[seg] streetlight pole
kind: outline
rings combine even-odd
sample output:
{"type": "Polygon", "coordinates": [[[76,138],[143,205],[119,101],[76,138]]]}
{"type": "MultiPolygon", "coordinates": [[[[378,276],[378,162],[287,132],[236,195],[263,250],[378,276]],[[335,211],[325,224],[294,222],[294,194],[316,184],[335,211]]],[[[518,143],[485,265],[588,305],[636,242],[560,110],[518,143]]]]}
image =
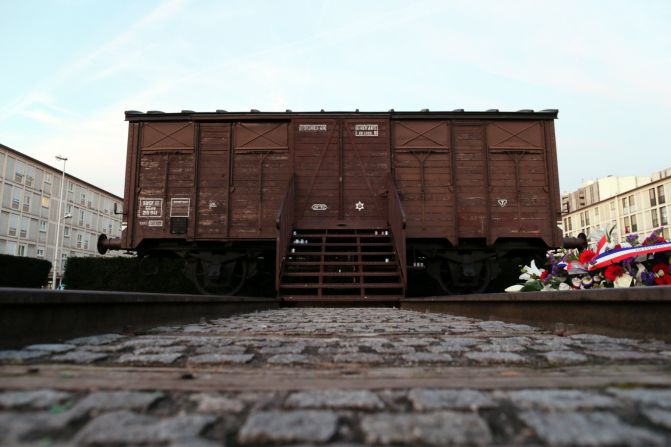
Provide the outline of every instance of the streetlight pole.
{"type": "Polygon", "coordinates": [[[52,266],[53,272],[52,289],[56,290],[56,282],[58,263],[58,258],[60,235],[61,231],[60,226],[62,218],[62,210],[63,196],[65,180],[65,167],[67,158],[56,154],[56,160],[63,161],[62,180],[61,182],[60,197],[57,218],[57,224],[55,245],[54,254],[54,261],[52,266]]]}

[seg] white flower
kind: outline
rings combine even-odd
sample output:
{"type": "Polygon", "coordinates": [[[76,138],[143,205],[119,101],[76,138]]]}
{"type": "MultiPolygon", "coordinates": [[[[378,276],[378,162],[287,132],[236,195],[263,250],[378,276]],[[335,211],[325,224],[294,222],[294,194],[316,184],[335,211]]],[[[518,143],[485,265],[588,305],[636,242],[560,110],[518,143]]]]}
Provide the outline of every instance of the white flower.
{"type": "Polygon", "coordinates": [[[505,289],[505,292],[511,292],[509,293],[515,292],[519,292],[524,286],[520,284],[515,284],[517,285],[513,285],[505,289]]]}
{"type": "Polygon", "coordinates": [[[544,292],[553,291],[557,290],[553,288],[551,284],[550,285],[549,283],[545,285],[541,291],[544,292]]]}
{"type": "Polygon", "coordinates": [[[617,278],[614,282],[614,287],[617,288],[625,288],[630,287],[633,278],[627,273],[624,273],[624,274],[617,278]]]}
{"type": "Polygon", "coordinates": [[[558,290],[562,291],[571,290],[571,288],[567,283],[563,282],[559,284],[558,290]]]}
{"type": "Polygon", "coordinates": [[[545,269],[539,269],[536,265],[534,260],[532,260],[530,265],[522,268],[522,273],[519,277],[520,280],[528,280],[532,279],[539,278],[544,270],[545,269]]]}

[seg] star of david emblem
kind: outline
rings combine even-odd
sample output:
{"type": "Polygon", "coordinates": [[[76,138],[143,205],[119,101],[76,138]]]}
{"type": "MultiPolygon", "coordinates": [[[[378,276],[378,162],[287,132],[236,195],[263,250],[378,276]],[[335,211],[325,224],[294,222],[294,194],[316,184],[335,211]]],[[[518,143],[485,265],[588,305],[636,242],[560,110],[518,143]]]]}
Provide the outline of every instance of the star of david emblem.
{"type": "Polygon", "coordinates": [[[363,210],[364,208],[364,203],[360,201],[358,201],[355,205],[355,209],[359,211],[363,210]]]}

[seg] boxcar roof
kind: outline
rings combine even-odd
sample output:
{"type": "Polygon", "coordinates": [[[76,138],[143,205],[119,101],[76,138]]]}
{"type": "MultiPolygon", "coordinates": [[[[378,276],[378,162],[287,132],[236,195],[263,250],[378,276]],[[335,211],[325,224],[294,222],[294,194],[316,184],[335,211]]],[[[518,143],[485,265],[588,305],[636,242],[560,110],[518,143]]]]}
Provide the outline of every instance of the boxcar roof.
{"type": "Polygon", "coordinates": [[[179,112],[148,111],[144,112],[130,110],[125,112],[126,121],[200,120],[263,119],[285,119],[293,117],[328,117],[383,116],[395,119],[493,119],[497,120],[516,119],[558,119],[558,109],[547,109],[536,111],[529,109],[524,109],[517,111],[501,111],[494,109],[483,111],[467,111],[460,109],[449,111],[430,111],[426,109],[419,111],[396,111],[392,109],[386,112],[378,111],[329,111],[308,111],[296,112],[289,110],[282,112],[271,111],[265,112],[254,109],[248,112],[219,110],[212,112],[197,112],[190,110],[183,110],[179,112]]]}

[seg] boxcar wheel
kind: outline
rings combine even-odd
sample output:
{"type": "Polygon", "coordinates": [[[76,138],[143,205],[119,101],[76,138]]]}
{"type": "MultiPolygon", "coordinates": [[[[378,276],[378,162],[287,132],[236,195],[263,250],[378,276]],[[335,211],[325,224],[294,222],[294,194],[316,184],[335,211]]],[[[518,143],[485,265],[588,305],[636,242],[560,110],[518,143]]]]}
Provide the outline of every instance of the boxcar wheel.
{"type": "Polygon", "coordinates": [[[248,278],[249,268],[248,263],[246,258],[234,258],[221,262],[215,258],[209,259],[197,258],[191,267],[193,283],[200,293],[204,294],[221,295],[234,295],[238,293],[246,283],[248,278]]]}
{"type": "Polygon", "coordinates": [[[482,262],[479,273],[475,275],[467,276],[463,274],[463,268],[462,264],[451,261],[443,260],[440,263],[440,269],[436,279],[442,291],[448,294],[459,294],[480,293],[485,291],[491,282],[492,276],[492,268],[489,261],[482,262]]]}

